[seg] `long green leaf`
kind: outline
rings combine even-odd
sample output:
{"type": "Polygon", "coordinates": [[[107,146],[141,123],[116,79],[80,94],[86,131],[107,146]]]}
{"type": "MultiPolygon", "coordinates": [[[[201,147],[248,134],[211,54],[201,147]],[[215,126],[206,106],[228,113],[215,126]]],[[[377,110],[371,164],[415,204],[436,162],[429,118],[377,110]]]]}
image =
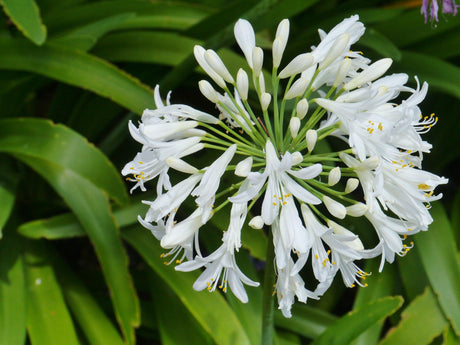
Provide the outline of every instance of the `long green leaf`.
{"type": "Polygon", "coordinates": [[[398,62],[401,58],[401,53],[397,46],[392,43],[392,41],[374,29],[370,28],[366,32],[364,36],[359,40],[359,44],[366,46],[371,48],[380,54],[385,57],[389,57],[398,62]]]}
{"type": "Polygon", "coordinates": [[[206,333],[185,307],[181,301],[180,296],[175,295],[165,282],[161,279],[150,269],[148,275],[149,286],[151,291],[154,304],[157,323],[161,338],[162,345],[178,345],[191,344],[209,345],[213,344],[211,337],[206,333]],[[181,324],[179,328],[177,322],[178,315],[180,314],[181,324]]]}
{"type": "Polygon", "coordinates": [[[415,241],[420,250],[420,257],[432,287],[438,297],[442,309],[449,320],[456,334],[460,336],[460,266],[457,254],[457,249],[455,245],[455,238],[445,211],[440,203],[434,203],[432,209],[432,214],[434,221],[428,232],[418,234],[415,241]]]}
{"type": "Polygon", "coordinates": [[[57,281],[51,264],[51,260],[47,253],[46,246],[40,242],[29,242],[24,258],[27,289],[28,312],[27,313],[27,324],[28,332],[32,345],[76,345],[80,344],[77,337],[71,317],[65,304],[61,289],[57,281]]]}
{"type": "Polygon", "coordinates": [[[13,167],[12,160],[8,157],[2,155],[0,158],[0,165],[2,168],[0,172],[0,198],[1,202],[0,213],[0,240],[2,237],[2,230],[9,218],[14,205],[15,201],[16,188],[19,180],[19,175],[13,167]]]}
{"type": "Polygon", "coordinates": [[[402,51],[402,58],[399,62],[396,68],[407,73],[414,74],[418,76],[420,80],[425,80],[433,87],[435,87],[442,91],[450,94],[455,97],[460,98],[460,68],[450,63],[443,61],[438,58],[418,53],[406,51],[402,51]]]}
{"type": "Polygon", "coordinates": [[[426,345],[431,343],[434,338],[441,334],[447,323],[438,305],[435,297],[431,290],[427,288],[424,294],[415,299],[402,313],[401,318],[401,322],[394,328],[389,331],[387,335],[379,345],[415,344],[420,345],[426,345]]]}
{"type": "Polygon", "coordinates": [[[56,164],[23,154],[15,154],[16,157],[31,167],[47,180],[66,202],[80,221],[95,248],[96,253],[101,264],[106,281],[110,290],[115,312],[126,339],[130,344],[134,344],[134,327],[139,326],[139,304],[132,285],[132,281],[127,268],[127,257],[118,234],[118,229],[112,216],[109,201],[104,193],[87,180],[56,164]]]}
{"type": "Polygon", "coordinates": [[[33,45],[26,41],[9,39],[3,36],[0,40],[0,69],[19,70],[32,72],[76,86],[89,90],[101,96],[106,97],[138,114],[142,113],[144,109],[154,106],[153,91],[138,80],[124,72],[108,62],[89,54],[68,48],[50,45],[39,47],[33,45]]]}
{"type": "MultiPolygon", "coordinates": [[[[38,239],[43,238],[52,240],[76,237],[81,237],[86,235],[85,231],[74,214],[70,213],[59,215],[46,219],[32,221],[21,225],[17,230],[20,234],[29,238],[38,239]]],[[[149,198],[145,195],[140,196],[142,197],[133,197],[130,203],[120,206],[114,208],[113,215],[117,224],[121,227],[132,225],[137,223],[137,216],[145,214],[148,208],[145,204],[141,203],[141,199],[149,198]]]]}
{"type": "Polygon", "coordinates": [[[84,285],[70,268],[61,258],[54,266],[66,301],[74,317],[88,342],[93,345],[105,344],[116,345],[123,345],[124,343],[121,337],[115,327],[105,314],[97,302],[84,285]]]}
{"type": "Polygon", "coordinates": [[[349,313],[335,322],[332,326],[328,327],[325,332],[320,335],[311,345],[348,345],[350,342],[367,329],[388,316],[392,314],[401,307],[403,300],[400,296],[394,297],[385,297],[367,304],[349,313]]]}
{"type": "MultiPolygon", "coordinates": [[[[378,271],[380,260],[374,260],[370,260],[366,266],[366,272],[372,272],[372,275],[367,277],[366,281],[369,285],[365,288],[360,288],[356,297],[353,309],[355,309],[367,303],[392,294],[393,290],[396,273],[393,265],[387,265],[384,270],[380,273],[378,271]]],[[[360,335],[352,345],[373,345],[377,344],[380,336],[383,325],[383,320],[371,327],[360,335]]]]}
{"type": "Polygon", "coordinates": [[[177,272],[171,267],[164,264],[160,257],[163,251],[157,242],[147,230],[137,227],[133,227],[122,231],[123,238],[128,241],[144,259],[181,299],[184,304],[193,316],[218,345],[251,344],[240,322],[223,298],[219,293],[196,292],[192,288],[193,283],[197,276],[194,272],[189,273],[177,272]]]}
{"type": "Polygon", "coordinates": [[[20,252],[21,239],[7,231],[5,237],[0,243],[0,345],[23,345],[26,337],[26,312],[27,302],[23,268],[23,261],[20,252]]]}
{"type": "Polygon", "coordinates": [[[47,161],[58,166],[63,170],[71,172],[90,182],[106,192],[112,197],[119,202],[127,200],[126,191],[119,174],[107,158],[84,138],[70,129],[62,125],[56,125],[47,120],[28,118],[26,119],[10,119],[0,120],[0,152],[15,154],[21,154],[47,161]]]}
{"type": "Polygon", "coordinates": [[[6,13],[22,33],[33,42],[38,45],[45,43],[47,33],[45,25],[42,22],[39,8],[34,0],[2,0],[0,1],[6,13]]]}
{"type": "Polygon", "coordinates": [[[327,312],[307,305],[303,305],[299,303],[295,303],[292,309],[292,318],[289,319],[284,317],[280,312],[275,312],[275,325],[282,328],[301,335],[308,338],[314,339],[324,332],[329,326],[333,325],[337,318],[333,315],[327,312]]]}

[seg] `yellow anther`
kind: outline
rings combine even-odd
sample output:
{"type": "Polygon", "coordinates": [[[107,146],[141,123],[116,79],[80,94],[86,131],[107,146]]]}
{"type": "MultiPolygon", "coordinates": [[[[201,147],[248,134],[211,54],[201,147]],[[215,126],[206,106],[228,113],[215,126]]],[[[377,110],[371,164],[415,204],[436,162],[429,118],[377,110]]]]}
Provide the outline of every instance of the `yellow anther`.
{"type": "Polygon", "coordinates": [[[277,198],[276,194],[272,196],[275,198],[277,198]]]}
{"type": "Polygon", "coordinates": [[[139,160],[139,164],[144,164],[144,162],[140,161],[139,160]]]}
{"type": "Polygon", "coordinates": [[[355,287],[355,284],[351,284],[350,287],[353,288],[355,287]]]}
{"type": "Polygon", "coordinates": [[[130,167],[130,170],[134,170],[134,167],[130,167]]]}
{"type": "Polygon", "coordinates": [[[363,285],[366,287],[368,287],[368,284],[366,283],[363,285]]]}
{"type": "Polygon", "coordinates": [[[282,197],[278,197],[279,200],[282,200],[282,197]]]}
{"type": "Polygon", "coordinates": [[[383,127],[381,123],[379,123],[378,128],[381,132],[383,129],[383,127]]]}
{"type": "Polygon", "coordinates": [[[407,231],[412,231],[413,229],[412,228],[408,228],[407,231]]]}
{"type": "Polygon", "coordinates": [[[404,241],[406,238],[407,240],[407,235],[405,233],[403,236],[404,241]]]}
{"type": "Polygon", "coordinates": [[[277,205],[274,201],[273,204],[275,207],[277,205]]]}
{"type": "Polygon", "coordinates": [[[331,250],[328,250],[327,253],[328,256],[331,252],[331,250]]]}
{"type": "Polygon", "coordinates": [[[319,257],[316,253],[315,255],[315,258],[318,259],[319,259],[319,257]]]}
{"type": "Polygon", "coordinates": [[[284,200],[282,204],[285,205],[288,203],[285,201],[284,200]]]}
{"type": "Polygon", "coordinates": [[[333,263],[332,261],[332,265],[335,265],[336,264],[335,260],[333,263]]]}
{"type": "Polygon", "coordinates": [[[227,290],[227,288],[225,286],[223,289],[223,292],[226,292],[227,290]]]}

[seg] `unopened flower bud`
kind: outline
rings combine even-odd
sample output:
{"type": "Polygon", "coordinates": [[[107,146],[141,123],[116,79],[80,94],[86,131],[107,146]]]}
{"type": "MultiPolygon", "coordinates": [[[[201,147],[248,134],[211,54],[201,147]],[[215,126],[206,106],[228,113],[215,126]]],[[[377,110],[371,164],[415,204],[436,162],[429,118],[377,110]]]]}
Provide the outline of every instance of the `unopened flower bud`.
{"type": "Polygon", "coordinates": [[[247,158],[239,162],[236,166],[234,174],[241,177],[247,177],[249,173],[251,170],[253,162],[253,158],[251,157],[247,157],[247,158]]]}
{"type": "Polygon", "coordinates": [[[262,229],[264,225],[264,222],[261,216],[256,216],[250,220],[248,224],[251,228],[256,229],[262,229]]]}
{"type": "Polygon", "coordinates": [[[289,124],[289,128],[291,133],[292,138],[296,138],[298,134],[300,127],[300,119],[297,117],[292,117],[289,124]]]}
{"type": "Polygon", "coordinates": [[[254,46],[252,55],[253,69],[254,75],[258,77],[261,72],[263,63],[263,50],[259,47],[255,47],[254,46]]]}
{"type": "Polygon", "coordinates": [[[353,192],[359,185],[359,180],[355,178],[349,178],[347,181],[345,189],[345,193],[348,193],[346,194],[353,192]]]}
{"type": "Polygon", "coordinates": [[[195,45],[194,50],[194,55],[197,61],[201,67],[213,80],[219,87],[224,88],[226,87],[226,84],[224,80],[208,63],[205,58],[205,56],[206,50],[202,47],[198,45],[195,45]]]}
{"type": "Polygon", "coordinates": [[[306,138],[307,148],[309,152],[313,151],[314,148],[316,144],[317,138],[317,131],[313,129],[309,129],[306,133],[306,138]]]}
{"type": "Polygon", "coordinates": [[[241,68],[240,68],[237,74],[237,79],[236,81],[237,89],[241,99],[244,101],[246,101],[248,97],[248,90],[249,86],[248,77],[247,73],[241,68]]]}
{"type": "Polygon", "coordinates": [[[324,196],[323,199],[324,204],[331,215],[340,219],[344,219],[346,215],[346,210],[345,206],[331,198],[327,196],[324,196]]]}
{"type": "Polygon", "coordinates": [[[355,251],[360,251],[364,250],[364,246],[363,246],[362,242],[357,235],[352,232],[344,227],[329,219],[327,223],[330,228],[332,228],[333,232],[338,235],[350,237],[350,241],[344,241],[345,244],[352,249],[357,250],[355,251]]]}
{"type": "Polygon", "coordinates": [[[304,98],[297,103],[296,108],[297,116],[301,119],[303,119],[306,115],[308,111],[309,106],[308,101],[304,98]]]}
{"type": "Polygon", "coordinates": [[[284,97],[285,101],[286,100],[292,99],[296,97],[302,96],[305,92],[310,81],[306,78],[301,77],[292,85],[284,97]]]}
{"type": "Polygon", "coordinates": [[[329,186],[333,186],[338,183],[341,177],[341,171],[339,167],[332,168],[328,176],[328,184],[329,186]]]}
{"type": "Polygon", "coordinates": [[[295,75],[304,71],[313,64],[314,60],[313,55],[310,53],[305,53],[297,56],[281,71],[278,77],[282,79],[295,75]]]}
{"type": "Polygon", "coordinates": [[[292,156],[292,165],[296,165],[300,164],[303,160],[303,157],[301,153],[297,151],[295,152],[293,152],[291,156],[292,156]]]}
{"type": "Polygon", "coordinates": [[[265,93],[266,88],[265,87],[265,82],[263,73],[260,73],[258,77],[259,77],[259,81],[260,93],[265,93]]]}
{"type": "Polygon", "coordinates": [[[235,83],[233,78],[220,58],[215,51],[209,49],[205,52],[204,56],[207,63],[213,68],[215,72],[221,76],[225,81],[231,84],[235,83]]]}
{"type": "Polygon", "coordinates": [[[210,83],[206,80],[202,80],[197,84],[199,84],[199,88],[202,94],[209,100],[214,103],[218,103],[219,99],[217,92],[214,89],[210,83]]]}
{"type": "Polygon", "coordinates": [[[346,207],[347,213],[349,215],[355,217],[360,217],[364,215],[368,209],[368,206],[360,202],[356,203],[356,204],[346,207]]]}
{"type": "Polygon", "coordinates": [[[342,62],[336,75],[333,85],[335,87],[337,87],[343,82],[349,71],[351,66],[351,59],[347,58],[345,58],[342,62]]]}
{"type": "Polygon", "coordinates": [[[273,67],[278,68],[281,62],[282,56],[283,55],[286,44],[280,37],[276,37],[273,42],[272,48],[273,62],[273,67]]]}
{"type": "Polygon", "coordinates": [[[380,158],[377,156],[371,156],[363,161],[360,168],[368,170],[372,170],[378,167],[380,163],[380,158]]]}
{"type": "Polygon", "coordinates": [[[263,93],[260,100],[261,102],[261,106],[263,111],[267,110],[269,105],[271,101],[271,95],[268,93],[263,93]]]}
{"type": "Polygon", "coordinates": [[[350,37],[351,36],[347,33],[343,33],[345,34],[340,35],[336,40],[329,50],[325,58],[319,65],[318,69],[322,70],[323,69],[327,67],[343,54],[348,45],[350,37]]]}
{"type": "Polygon", "coordinates": [[[179,158],[173,157],[168,157],[165,162],[169,167],[178,171],[190,174],[198,173],[198,169],[194,167],[188,163],[179,158]]]}
{"type": "Polygon", "coordinates": [[[375,62],[369,66],[347,83],[343,86],[345,90],[350,90],[361,87],[361,86],[378,78],[382,76],[390,67],[392,63],[392,58],[385,58],[375,62]]]}

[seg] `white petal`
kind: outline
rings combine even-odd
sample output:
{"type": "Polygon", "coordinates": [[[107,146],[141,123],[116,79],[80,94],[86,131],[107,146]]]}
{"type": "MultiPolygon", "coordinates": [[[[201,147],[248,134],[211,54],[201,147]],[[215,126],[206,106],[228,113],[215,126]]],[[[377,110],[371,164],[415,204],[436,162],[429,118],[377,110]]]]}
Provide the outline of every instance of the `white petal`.
{"type": "Polygon", "coordinates": [[[253,48],[255,47],[255,34],[253,29],[251,25],[248,21],[243,19],[239,19],[236,23],[234,27],[234,34],[237,42],[243,52],[250,67],[253,68],[252,57],[253,48]]]}

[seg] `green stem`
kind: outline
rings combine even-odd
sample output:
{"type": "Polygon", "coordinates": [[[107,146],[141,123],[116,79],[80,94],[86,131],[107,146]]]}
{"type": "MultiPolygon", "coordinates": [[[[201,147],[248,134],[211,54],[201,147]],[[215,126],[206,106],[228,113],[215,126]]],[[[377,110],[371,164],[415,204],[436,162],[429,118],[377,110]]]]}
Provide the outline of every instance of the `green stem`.
{"type": "Polygon", "coordinates": [[[262,334],[262,338],[261,345],[273,345],[274,323],[274,296],[273,292],[275,281],[274,254],[273,236],[271,231],[269,231],[267,250],[266,257],[266,262],[264,278],[263,297],[262,334]]]}

